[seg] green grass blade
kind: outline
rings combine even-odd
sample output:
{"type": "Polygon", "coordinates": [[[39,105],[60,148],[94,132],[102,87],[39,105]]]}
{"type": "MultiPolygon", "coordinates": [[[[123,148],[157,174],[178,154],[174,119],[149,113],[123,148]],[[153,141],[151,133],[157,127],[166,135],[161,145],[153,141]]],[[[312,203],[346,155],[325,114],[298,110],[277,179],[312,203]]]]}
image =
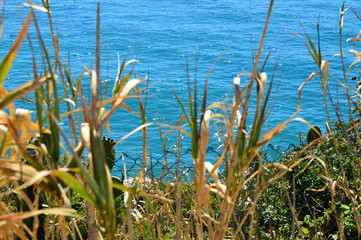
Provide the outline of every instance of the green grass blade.
{"type": "Polygon", "coordinates": [[[101,194],[96,195],[97,201],[100,204],[99,209],[102,213],[102,217],[105,222],[105,226],[107,233],[107,239],[110,239],[109,235],[114,235],[115,231],[115,208],[113,195],[112,182],[109,170],[106,163],[104,150],[103,143],[99,134],[93,134],[93,131],[90,131],[91,149],[94,168],[94,178],[98,185],[100,189],[101,194]]]}
{"type": "Polygon", "coordinates": [[[67,172],[57,170],[53,172],[55,176],[56,176],[61,179],[64,183],[76,192],[85,200],[91,203],[92,205],[97,206],[97,204],[95,200],[91,195],[83,186],[77,179],[67,172]]]}
{"type": "Polygon", "coordinates": [[[115,82],[113,93],[113,97],[117,96],[117,95],[119,92],[121,88],[121,86],[123,86],[131,77],[133,73],[132,71],[128,74],[120,81],[115,82]]]}
{"type": "Polygon", "coordinates": [[[59,128],[59,135],[60,133],[63,137],[65,143],[72,155],[73,156],[71,160],[75,162],[77,167],[78,167],[82,176],[84,177],[92,191],[95,195],[100,195],[100,189],[98,185],[94,179],[90,174],[88,170],[84,165],[77,151],[73,148],[68,139],[66,136],[65,132],[59,127],[60,124],[59,121],[55,120],[55,122],[58,126],[59,128]]]}
{"type": "Polygon", "coordinates": [[[113,185],[112,186],[117,189],[122,191],[126,191],[133,196],[136,194],[136,190],[132,188],[127,187],[122,184],[118,183],[113,183],[113,185]]]}
{"type": "Polygon", "coordinates": [[[120,61],[119,56],[118,54],[118,71],[117,76],[114,82],[114,85],[112,93],[114,97],[115,96],[120,92],[121,88],[125,83],[125,82],[129,81],[129,80],[133,74],[134,65],[133,67],[127,75],[121,79],[121,77],[124,73],[127,66],[133,63],[134,63],[135,66],[135,63],[140,62],[137,60],[130,60],[126,62],[125,63],[125,58],[122,64],[120,67],[120,61]]]}
{"type": "Polygon", "coordinates": [[[307,47],[311,55],[314,59],[315,61],[318,65],[321,64],[321,60],[317,50],[310,37],[307,33],[306,36],[309,44],[309,46],[306,44],[307,47]],[[309,48],[310,45],[311,49],[309,48]]]}
{"type": "Polygon", "coordinates": [[[186,118],[190,127],[192,128],[192,124],[191,120],[188,115],[183,104],[178,96],[174,90],[172,90],[175,97],[178,103],[182,110],[182,111],[186,118]]]}

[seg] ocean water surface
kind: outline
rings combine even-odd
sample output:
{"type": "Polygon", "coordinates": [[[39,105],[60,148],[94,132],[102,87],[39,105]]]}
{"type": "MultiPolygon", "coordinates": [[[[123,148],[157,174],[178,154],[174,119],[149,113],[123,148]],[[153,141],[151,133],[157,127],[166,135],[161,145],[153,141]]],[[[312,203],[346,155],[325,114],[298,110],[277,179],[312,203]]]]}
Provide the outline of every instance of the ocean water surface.
{"type": "MultiPolygon", "coordinates": [[[[268,1],[260,0],[243,1],[231,0],[157,0],[143,1],[137,0],[127,1],[103,0],[101,4],[101,78],[107,80],[111,91],[117,72],[117,53],[122,59],[137,59],[141,62],[135,66],[136,76],[141,77],[149,76],[151,86],[147,92],[147,122],[175,124],[182,114],[172,92],[175,91],[185,103],[187,96],[187,80],[186,62],[188,58],[191,79],[197,78],[201,93],[207,72],[220,55],[223,55],[215,65],[209,77],[208,103],[232,99],[232,81],[237,74],[251,72],[254,55],[257,50],[268,7],[268,1]]],[[[304,0],[275,1],[261,60],[263,62],[267,54],[272,53],[265,68],[269,78],[274,77],[274,85],[265,130],[271,129],[289,118],[297,109],[298,88],[312,73],[318,71],[317,67],[304,44],[305,39],[289,32],[303,35],[306,30],[317,43],[316,24],[320,21],[322,54],[324,59],[330,62],[330,89],[335,94],[339,94],[339,102],[347,119],[347,105],[338,81],[344,81],[340,67],[340,56],[333,56],[340,52],[338,29],[341,1],[304,0]]],[[[62,60],[71,64],[73,81],[80,76],[86,67],[94,67],[95,53],[95,40],[96,0],[74,1],[66,0],[50,1],[54,27],[58,37],[62,60]]],[[[325,132],[324,123],[326,119],[319,80],[316,78],[305,85],[302,97],[302,111],[297,115],[313,125],[318,125],[325,132]]],[[[12,44],[29,9],[21,5],[23,1],[14,0],[6,2],[0,53],[3,57],[12,44]]],[[[29,44],[25,41],[4,84],[7,89],[12,89],[32,78],[32,62],[29,44]]],[[[121,110],[111,118],[111,132],[106,135],[118,140],[141,124],[140,118],[121,110]]],[[[306,133],[308,128],[304,123],[294,121],[273,143],[285,149],[290,143],[300,143],[295,136],[301,132],[306,133]]],[[[345,40],[356,36],[360,30],[361,23],[350,10],[345,14],[343,34],[344,50],[352,49],[354,42],[345,40]]],[[[117,146],[117,153],[141,154],[141,134],[137,133],[117,146]]],[[[162,153],[162,142],[159,136],[160,127],[152,126],[149,130],[149,138],[148,142],[150,153],[157,155],[162,153]]],[[[46,13],[35,11],[45,43],[52,49],[46,13]]],[[[37,43],[35,30],[33,25],[30,30],[30,36],[33,41],[38,63],[41,67],[41,52],[37,43]]],[[[361,6],[357,0],[350,0],[345,3],[346,7],[353,6],[356,12],[361,12],[361,6]]],[[[168,137],[167,149],[176,143],[176,133],[168,137]]],[[[354,56],[350,53],[345,53],[346,65],[354,61],[354,56]]],[[[127,104],[137,110],[137,100],[128,98],[127,104]]],[[[350,72],[348,78],[357,76],[358,72],[350,72]]],[[[217,136],[210,143],[217,147],[217,136]]],[[[188,147],[189,142],[185,140],[183,144],[184,149],[188,147]]],[[[17,107],[23,107],[26,103],[18,102],[17,107]]],[[[33,0],[34,4],[41,5],[41,1],[33,0]]],[[[162,128],[163,133],[168,130],[162,128]]]]}

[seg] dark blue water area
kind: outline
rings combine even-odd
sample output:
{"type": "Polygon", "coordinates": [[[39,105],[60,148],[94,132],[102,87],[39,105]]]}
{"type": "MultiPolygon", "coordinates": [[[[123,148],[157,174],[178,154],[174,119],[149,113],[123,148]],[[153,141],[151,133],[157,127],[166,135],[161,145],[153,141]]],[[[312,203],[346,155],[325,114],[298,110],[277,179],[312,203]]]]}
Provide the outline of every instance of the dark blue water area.
{"type": "MultiPolygon", "coordinates": [[[[252,71],[252,65],[262,31],[269,1],[237,1],[233,0],[201,1],[192,0],[168,1],[161,0],[153,1],[117,1],[103,0],[101,4],[101,80],[107,80],[111,90],[117,73],[117,54],[123,59],[137,59],[141,62],[135,66],[136,77],[144,78],[147,74],[151,86],[147,91],[147,122],[170,124],[174,125],[183,114],[172,92],[174,90],[185,104],[188,96],[186,62],[188,58],[190,79],[198,79],[199,97],[201,102],[203,84],[207,73],[219,56],[223,54],[219,61],[215,64],[209,77],[208,104],[233,98],[232,79],[238,74],[252,71]]],[[[261,65],[267,54],[271,54],[264,71],[274,78],[274,85],[268,111],[269,115],[265,127],[266,132],[286,120],[297,110],[298,88],[312,73],[318,71],[317,66],[310,56],[304,43],[306,39],[290,33],[291,32],[303,35],[306,30],[317,45],[316,23],[320,22],[322,54],[324,59],[330,63],[330,88],[335,97],[339,92],[339,102],[344,114],[347,115],[347,103],[343,95],[344,88],[337,83],[343,80],[339,56],[333,56],[339,53],[339,8],[343,1],[303,1],[289,0],[275,2],[261,59],[261,65]]],[[[86,67],[94,68],[95,48],[96,0],[75,1],[51,1],[51,6],[54,28],[59,40],[62,62],[67,63],[69,56],[74,82],[83,72],[86,67]]],[[[301,104],[302,111],[297,116],[314,125],[319,125],[324,132],[326,118],[319,80],[317,77],[304,86],[301,104]]],[[[21,19],[25,19],[29,9],[20,5],[23,1],[7,1],[1,41],[0,55],[4,56],[14,40],[21,25],[21,19]]],[[[24,43],[4,84],[7,89],[12,89],[32,78],[32,61],[28,43],[24,43]]],[[[141,124],[140,119],[124,110],[118,110],[111,119],[111,132],[106,135],[118,140],[141,124]]],[[[294,120],[272,143],[285,150],[290,143],[298,144],[300,140],[294,137],[301,132],[306,133],[309,128],[303,123],[294,120]]],[[[345,42],[349,38],[356,37],[360,30],[361,21],[349,10],[345,15],[342,43],[345,51],[353,48],[354,41],[345,42]]],[[[160,128],[164,134],[168,129],[154,125],[149,127],[149,136],[148,140],[149,152],[155,156],[162,155],[162,142],[159,136],[160,128]]],[[[117,153],[142,154],[141,145],[141,135],[139,131],[117,146],[117,153]]],[[[39,11],[35,11],[44,40],[49,49],[50,55],[53,55],[47,15],[39,11]]],[[[34,24],[29,30],[38,64],[42,65],[42,56],[37,39],[34,24]]],[[[167,137],[167,148],[171,148],[177,143],[175,131],[167,137]]],[[[355,1],[346,1],[346,7],[353,6],[356,11],[361,12],[361,5],[355,1]]],[[[345,53],[346,67],[356,59],[351,53],[345,53]]],[[[128,99],[126,103],[137,111],[137,99],[128,99]]],[[[84,77],[85,96],[89,95],[89,77],[84,77]]],[[[215,149],[219,143],[218,136],[213,136],[210,143],[215,149]]],[[[182,148],[191,147],[185,135],[182,148]]],[[[357,71],[348,72],[347,79],[358,75],[357,71]]],[[[17,107],[32,107],[18,101],[17,107]]],[[[250,107],[250,117],[254,111],[254,107],[250,107]]],[[[247,82],[247,77],[242,77],[242,83],[247,82]]],[[[32,1],[40,6],[42,1],[32,1]]],[[[66,111],[64,102],[62,112],[66,111]]],[[[213,132],[218,131],[213,127],[213,132]]]]}

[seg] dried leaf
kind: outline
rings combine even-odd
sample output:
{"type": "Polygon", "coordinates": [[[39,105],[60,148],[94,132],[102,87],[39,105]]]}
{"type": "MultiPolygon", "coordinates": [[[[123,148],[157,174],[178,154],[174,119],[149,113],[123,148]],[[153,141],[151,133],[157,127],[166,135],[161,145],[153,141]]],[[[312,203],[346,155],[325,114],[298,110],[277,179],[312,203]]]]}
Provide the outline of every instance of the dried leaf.
{"type": "Polygon", "coordinates": [[[276,128],[273,129],[264,135],[261,141],[263,146],[264,142],[265,143],[269,142],[271,140],[280,132],[285,128],[288,123],[288,121],[285,122],[281,124],[278,124],[276,128]]]}
{"type": "Polygon", "coordinates": [[[356,41],[361,41],[361,39],[357,38],[350,38],[345,41],[348,42],[351,40],[356,41]]]}
{"type": "Polygon", "coordinates": [[[39,10],[46,13],[49,13],[49,10],[41,6],[33,4],[24,3],[22,4],[28,7],[39,10]]]}
{"type": "Polygon", "coordinates": [[[73,99],[65,98],[65,101],[69,102],[69,103],[75,107],[76,106],[75,101],[71,100],[73,99]]]}
{"type": "MultiPolygon", "coordinates": [[[[32,80],[26,83],[10,92],[5,94],[3,98],[0,102],[0,109],[6,108],[5,107],[9,104],[11,104],[14,100],[18,99],[32,91],[50,79],[52,77],[49,75],[45,75],[33,80],[32,80]]],[[[0,70],[0,76],[1,74],[1,68],[0,70]]]]}
{"type": "Polygon", "coordinates": [[[43,209],[29,212],[25,212],[8,214],[0,216],[0,229],[6,227],[10,224],[11,224],[15,221],[19,221],[36,216],[41,215],[39,214],[53,215],[57,215],[66,216],[70,217],[81,218],[80,216],[76,215],[76,211],[72,209],[66,208],[50,208],[48,209],[43,209]]]}
{"type": "Polygon", "coordinates": [[[318,72],[313,72],[301,85],[298,90],[298,102],[297,107],[298,111],[301,111],[301,106],[300,108],[301,102],[301,97],[303,88],[305,84],[314,78],[314,76],[319,75],[317,74],[321,74],[318,72]]]}
{"type": "Polygon", "coordinates": [[[354,62],[349,66],[349,72],[361,59],[361,53],[358,52],[354,50],[347,50],[350,52],[354,54],[356,58],[354,62]]]}
{"type": "Polygon", "coordinates": [[[323,74],[324,78],[323,87],[325,90],[327,87],[328,79],[329,69],[329,65],[328,61],[324,60],[322,60],[321,67],[321,72],[324,68],[324,76],[323,74]]]}
{"type": "Polygon", "coordinates": [[[0,85],[1,87],[8,73],[12,66],[12,64],[23,41],[27,33],[28,28],[30,24],[32,16],[32,12],[30,12],[27,17],[24,23],[23,24],[21,29],[13,45],[8,53],[2,61],[0,65],[0,85]]]}

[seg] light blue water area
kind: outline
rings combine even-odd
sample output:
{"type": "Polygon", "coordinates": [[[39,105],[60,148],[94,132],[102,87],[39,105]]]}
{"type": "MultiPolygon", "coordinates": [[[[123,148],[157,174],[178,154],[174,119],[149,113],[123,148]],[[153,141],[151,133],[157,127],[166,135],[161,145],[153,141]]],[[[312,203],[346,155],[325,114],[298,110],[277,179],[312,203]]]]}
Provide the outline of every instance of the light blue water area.
{"type": "MultiPolygon", "coordinates": [[[[123,58],[128,55],[127,59],[137,58],[141,63],[136,65],[137,77],[148,75],[152,86],[148,91],[147,108],[148,122],[175,124],[182,114],[172,92],[173,88],[184,102],[187,97],[186,58],[189,62],[189,70],[192,80],[196,72],[201,90],[207,72],[219,56],[224,53],[222,57],[215,65],[209,79],[208,103],[223,100],[227,97],[232,98],[232,80],[237,74],[252,71],[252,62],[257,49],[268,7],[268,1],[204,0],[151,1],[129,0],[118,1],[104,0],[101,4],[101,25],[102,79],[110,79],[109,83],[111,88],[117,72],[117,52],[123,58]]],[[[334,1],[308,0],[304,1],[289,0],[275,2],[261,62],[270,51],[271,56],[265,69],[270,78],[274,72],[274,85],[266,128],[271,129],[287,119],[296,111],[298,88],[317,67],[310,56],[304,44],[305,39],[294,35],[285,30],[303,35],[303,27],[317,43],[316,24],[320,20],[321,28],[321,42],[324,59],[330,62],[330,86],[332,91],[342,93],[342,88],[337,84],[337,80],[342,80],[342,74],[339,70],[340,58],[332,55],[339,53],[338,34],[339,11],[342,1],[334,1]]],[[[51,1],[54,28],[58,36],[63,61],[66,62],[69,54],[74,80],[81,74],[85,67],[94,67],[95,51],[95,35],[96,1],[92,0],[74,1],[51,1]]],[[[298,116],[315,125],[319,125],[323,131],[326,119],[318,77],[305,85],[302,98],[302,111],[298,116]]],[[[19,28],[28,11],[24,6],[17,10],[22,1],[7,1],[0,52],[3,57],[15,38],[19,28]]],[[[5,83],[6,88],[13,89],[32,77],[32,63],[29,45],[25,42],[5,83]]],[[[140,119],[124,111],[118,111],[111,119],[112,132],[106,134],[118,140],[141,124],[140,119]]],[[[345,50],[353,48],[353,41],[346,43],[346,39],[357,36],[361,23],[349,9],[345,16],[343,45],[345,50]]],[[[284,147],[291,143],[298,143],[295,135],[308,130],[306,125],[294,121],[274,143],[284,147]]],[[[117,152],[141,153],[141,135],[136,133],[117,147],[117,152]]],[[[159,127],[154,126],[149,128],[149,146],[151,154],[161,153],[161,142],[159,138],[159,127]]],[[[36,10],[43,38],[51,50],[51,44],[46,14],[36,10]]],[[[33,40],[39,66],[41,66],[41,52],[37,43],[34,25],[30,30],[30,35],[33,40]]],[[[346,1],[346,6],[353,5],[356,11],[361,11],[361,7],[357,0],[346,1]]],[[[126,104],[136,109],[138,102],[134,99],[129,99],[126,104]]],[[[348,64],[354,61],[354,56],[348,52],[345,56],[348,64]]],[[[340,96],[340,107],[347,109],[345,100],[340,96]]],[[[176,143],[174,135],[169,138],[168,147],[176,143]]],[[[357,73],[351,72],[347,78],[353,77],[357,73]]],[[[40,6],[42,1],[32,1],[40,6]]],[[[182,147],[188,147],[186,140],[182,147]]],[[[25,106],[20,101],[18,107],[25,106]]],[[[168,129],[162,128],[163,133],[168,129]]]]}

